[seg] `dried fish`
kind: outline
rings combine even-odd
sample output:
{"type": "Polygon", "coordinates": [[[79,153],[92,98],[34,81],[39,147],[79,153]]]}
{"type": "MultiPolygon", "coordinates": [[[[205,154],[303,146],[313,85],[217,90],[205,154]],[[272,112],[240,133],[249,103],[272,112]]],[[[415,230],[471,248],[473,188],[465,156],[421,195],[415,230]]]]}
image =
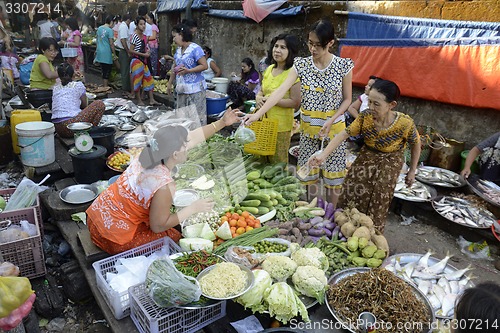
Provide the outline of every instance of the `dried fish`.
{"type": "MultiPolygon", "coordinates": [[[[377,320],[392,324],[393,329],[400,322],[407,322],[418,323],[422,325],[423,331],[427,332],[427,324],[431,318],[431,314],[427,312],[427,307],[415,294],[411,287],[392,273],[384,269],[376,268],[364,273],[360,273],[344,278],[338,283],[331,286],[327,292],[327,299],[331,308],[335,310],[339,317],[345,322],[349,322],[354,323],[361,312],[367,311],[372,313],[376,316],[377,320]]],[[[387,333],[389,325],[381,325],[376,332],[387,333]]],[[[403,332],[418,332],[410,327],[400,331],[403,332]]]]}

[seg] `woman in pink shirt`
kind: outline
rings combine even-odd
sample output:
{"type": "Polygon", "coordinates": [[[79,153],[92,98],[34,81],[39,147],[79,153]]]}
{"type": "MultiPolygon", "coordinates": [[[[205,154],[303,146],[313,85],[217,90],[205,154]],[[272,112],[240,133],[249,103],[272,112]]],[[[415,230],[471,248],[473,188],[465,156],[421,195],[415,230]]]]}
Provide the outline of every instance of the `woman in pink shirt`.
{"type": "Polygon", "coordinates": [[[159,29],[156,23],[156,20],[153,13],[149,12],[146,16],[146,22],[152,26],[152,35],[148,37],[148,43],[150,51],[150,55],[149,60],[150,64],[150,68],[153,75],[154,76],[158,75],[158,41],[159,29]]]}

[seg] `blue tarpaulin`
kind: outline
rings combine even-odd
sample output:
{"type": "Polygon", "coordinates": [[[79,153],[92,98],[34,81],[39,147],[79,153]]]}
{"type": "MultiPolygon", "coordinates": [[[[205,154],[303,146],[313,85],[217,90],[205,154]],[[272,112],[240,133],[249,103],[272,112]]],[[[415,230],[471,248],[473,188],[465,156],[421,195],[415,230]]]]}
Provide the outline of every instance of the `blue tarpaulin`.
{"type": "Polygon", "coordinates": [[[348,25],[346,38],[340,40],[340,55],[354,60],[353,82],[360,85],[365,85],[370,75],[374,75],[395,81],[399,86],[403,95],[418,98],[474,107],[498,109],[498,98],[491,97],[500,95],[500,26],[498,22],[479,22],[444,20],[389,16],[358,13],[349,13],[348,25]]]}
{"type": "MultiPolygon", "coordinates": [[[[158,0],[157,5],[157,13],[163,13],[177,11],[182,11],[186,9],[189,2],[189,0],[158,0]]],[[[208,7],[205,0],[193,0],[192,4],[191,9],[207,9],[208,7]]]]}
{"type": "MultiPolygon", "coordinates": [[[[246,20],[253,21],[244,15],[243,10],[229,10],[211,9],[208,11],[208,15],[216,17],[226,18],[231,19],[246,20]]],[[[294,16],[298,15],[303,12],[303,6],[296,6],[294,7],[286,8],[277,10],[268,15],[265,19],[274,19],[287,17],[294,16]]]]}

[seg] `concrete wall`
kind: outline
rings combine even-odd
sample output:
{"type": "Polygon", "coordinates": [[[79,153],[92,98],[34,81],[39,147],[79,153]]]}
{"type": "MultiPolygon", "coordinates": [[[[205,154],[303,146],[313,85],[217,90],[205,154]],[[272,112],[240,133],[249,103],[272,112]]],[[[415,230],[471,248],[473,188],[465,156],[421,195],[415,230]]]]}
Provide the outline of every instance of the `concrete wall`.
{"type": "MultiPolygon", "coordinates": [[[[253,21],[234,20],[211,17],[200,11],[193,12],[199,26],[195,41],[200,45],[209,45],[212,49],[214,58],[223,71],[223,76],[227,76],[232,72],[239,72],[241,59],[248,57],[252,58],[256,64],[265,54],[271,39],[279,33],[288,32],[296,34],[303,43],[299,56],[309,55],[305,42],[308,26],[320,18],[329,18],[334,24],[337,36],[341,38],[345,35],[347,27],[347,16],[334,14],[335,10],[353,11],[387,15],[459,20],[484,21],[500,21],[500,0],[482,1],[414,1],[302,1],[288,1],[294,5],[302,4],[307,7],[307,13],[292,18],[265,20],[259,24],[253,21]]],[[[403,98],[400,103],[398,109],[411,115],[417,124],[430,125],[447,137],[466,142],[466,148],[469,148],[484,138],[500,130],[500,101],[498,110],[476,109],[431,101],[409,98],[403,98]]],[[[169,49],[171,41],[170,33],[173,26],[183,18],[184,13],[167,13],[159,16],[160,37],[160,51],[165,52],[169,49]]],[[[241,9],[241,1],[208,1],[212,8],[221,9],[241,9]]],[[[356,87],[354,87],[354,98],[363,92],[356,87]]],[[[453,89],[453,82],[442,82],[448,85],[453,89]]]]}

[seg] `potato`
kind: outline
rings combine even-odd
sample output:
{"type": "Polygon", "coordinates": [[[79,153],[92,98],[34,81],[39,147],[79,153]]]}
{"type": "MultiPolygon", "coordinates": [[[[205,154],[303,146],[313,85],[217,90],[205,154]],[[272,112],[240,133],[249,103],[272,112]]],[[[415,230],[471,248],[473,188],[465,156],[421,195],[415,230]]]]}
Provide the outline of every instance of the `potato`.
{"type": "Polygon", "coordinates": [[[368,228],[368,229],[373,228],[374,223],[370,217],[366,215],[361,213],[358,221],[361,226],[364,226],[368,228]]]}
{"type": "Polygon", "coordinates": [[[341,226],[350,221],[349,220],[348,217],[342,212],[336,212],[334,215],[334,221],[337,225],[341,227],[341,226]]]}
{"type": "Polygon", "coordinates": [[[389,254],[389,246],[385,236],[375,234],[374,236],[373,234],[371,239],[378,249],[384,250],[387,253],[385,254],[389,254]]]}
{"type": "Polygon", "coordinates": [[[370,230],[367,227],[363,226],[358,228],[354,231],[354,232],[352,236],[356,236],[356,237],[360,238],[362,237],[367,239],[370,240],[371,238],[370,230]]]}
{"type": "Polygon", "coordinates": [[[343,235],[347,238],[351,237],[354,232],[356,229],[356,228],[351,222],[347,222],[341,226],[341,231],[343,235]]]}
{"type": "Polygon", "coordinates": [[[356,208],[352,208],[351,210],[351,214],[355,215],[353,214],[359,214],[360,213],[358,209],[356,208]]]}

